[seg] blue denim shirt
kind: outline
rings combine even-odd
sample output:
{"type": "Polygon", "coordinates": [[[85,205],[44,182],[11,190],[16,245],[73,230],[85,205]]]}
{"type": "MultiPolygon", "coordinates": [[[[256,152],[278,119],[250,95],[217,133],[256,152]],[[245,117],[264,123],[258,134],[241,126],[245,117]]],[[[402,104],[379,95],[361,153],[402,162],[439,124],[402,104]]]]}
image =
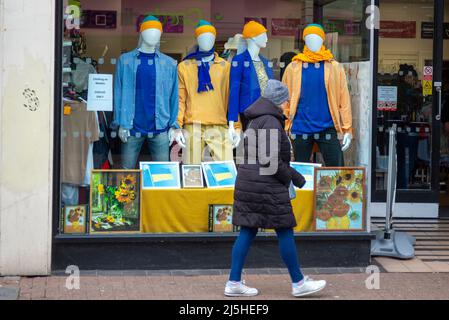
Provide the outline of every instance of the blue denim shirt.
{"type": "MultiPolygon", "coordinates": [[[[237,122],[238,120],[239,113],[242,113],[258,99],[261,95],[260,86],[255,67],[250,54],[248,50],[247,50],[241,54],[234,57],[231,67],[230,82],[230,94],[229,103],[228,120],[231,121],[237,122]]],[[[260,59],[264,63],[266,72],[269,79],[273,79],[273,70],[269,65],[269,61],[264,57],[260,55],[260,59]]]]}
{"type": "MultiPolygon", "coordinates": [[[[155,110],[156,130],[163,130],[167,128],[179,128],[177,121],[179,107],[178,90],[177,61],[157,50],[155,55],[156,75],[156,108],[155,110]]],[[[114,85],[114,119],[112,126],[115,130],[118,126],[128,130],[133,129],[134,123],[136,99],[136,75],[139,62],[138,56],[140,51],[136,50],[121,55],[117,63],[114,85]]]]}

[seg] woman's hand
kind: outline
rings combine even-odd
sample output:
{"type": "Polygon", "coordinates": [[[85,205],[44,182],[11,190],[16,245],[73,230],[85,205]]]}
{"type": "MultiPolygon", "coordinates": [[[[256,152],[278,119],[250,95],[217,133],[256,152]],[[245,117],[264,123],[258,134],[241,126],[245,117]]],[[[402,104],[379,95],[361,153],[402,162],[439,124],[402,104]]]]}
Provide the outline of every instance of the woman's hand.
{"type": "Polygon", "coordinates": [[[292,168],[293,172],[292,181],[293,183],[296,187],[301,189],[306,184],[306,180],[305,179],[302,175],[292,168]]]}

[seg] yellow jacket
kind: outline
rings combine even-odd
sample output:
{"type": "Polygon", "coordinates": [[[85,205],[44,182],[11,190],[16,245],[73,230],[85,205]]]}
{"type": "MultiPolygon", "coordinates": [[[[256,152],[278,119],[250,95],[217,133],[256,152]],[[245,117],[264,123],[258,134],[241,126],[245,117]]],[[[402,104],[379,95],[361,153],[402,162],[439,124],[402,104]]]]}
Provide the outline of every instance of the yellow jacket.
{"type": "MultiPolygon", "coordinates": [[[[345,71],[337,61],[325,61],[325,84],[328,97],[328,101],[330,112],[336,129],[339,134],[349,133],[353,134],[352,121],[352,114],[350,98],[345,71]]],[[[284,113],[288,118],[286,126],[287,131],[291,131],[292,122],[295,117],[301,93],[302,69],[302,62],[294,61],[287,68],[284,74],[282,81],[288,86],[290,94],[290,101],[284,113]]]]}
{"type": "Polygon", "coordinates": [[[220,57],[215,52],[215,59],[213,64],[210,68],[210,74],[214,90],[206,92],[198,93],[198,68],[196,60],[187,60],[180,63],[178,67],[179,91],[179,104],[178,123],[182,129],[185,124],[201,123],[203,125],[227,125],[228,101],[229,95],[230,63],[220,57]]]}

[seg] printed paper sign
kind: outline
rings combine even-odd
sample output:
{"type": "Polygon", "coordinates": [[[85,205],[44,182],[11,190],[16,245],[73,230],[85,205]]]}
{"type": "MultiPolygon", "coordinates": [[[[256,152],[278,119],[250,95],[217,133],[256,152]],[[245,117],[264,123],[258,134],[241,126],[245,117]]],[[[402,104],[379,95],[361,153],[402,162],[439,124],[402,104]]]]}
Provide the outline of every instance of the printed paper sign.
{"type": "Polygon", "coordinates": [[[426,76],[433,76],[433,67],[431,66],[424,66],[423,71],[423,75],[426,76]]]}
{"type": "Polygon", "coordinates": [[[397,111],[397,96],[398,90],[396,86],[379,86],[378,89],[378,102],[377,106],[379,111],[397,111]]]}
{"type": "Polygon", "coordinates": [[[422,84],[423,90],[423,95],[425,96],[429,96],[433,94],[432,85],[432,81],[427,80],[423,80],[423,86],[422,84]]]}
{"type": "Polygon", "coordinates": [[[113,75],[107,74],[90,74],[89,77],[88,98],[87,111],[106,111],[113,112],[113,75]]]}
{"type": "Polygon", "coordinates": [[[424,66],[423,71],[423,80],[432,82],[433,78],[433,67],[431,66],[424,66]]]}

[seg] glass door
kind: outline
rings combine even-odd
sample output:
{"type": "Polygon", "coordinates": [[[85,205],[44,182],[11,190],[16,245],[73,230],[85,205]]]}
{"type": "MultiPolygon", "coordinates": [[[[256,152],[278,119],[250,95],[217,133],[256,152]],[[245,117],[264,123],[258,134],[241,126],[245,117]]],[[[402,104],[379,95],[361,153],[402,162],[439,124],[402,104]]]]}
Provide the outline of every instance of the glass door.
{"type": "Polygon", "coordinates": [[[437,203],[439,190],[439,140],[441,128],[440,113],[440,100],[442,57],[442,17],[443,1],[425,0],[416,0],[398,1],[380,0],[380,25],[378,41],[377,88],[374,93],[376,99],[374,119],[373,168],[373,202],[385,202],[387,186],[388,133],[393,124],[397,124],[397,157],[398,161],[397,184],[397,201],[415,203],[437,203]]]}
{"type": "Polygon", "coordinates": [[[442,108],[440,146],[439,180],[440,185],[439,206],[439,217],[449,217],[449,0],[444,0],[444,15],[443,36],[443,53],[442,76],[442,108]]]}

